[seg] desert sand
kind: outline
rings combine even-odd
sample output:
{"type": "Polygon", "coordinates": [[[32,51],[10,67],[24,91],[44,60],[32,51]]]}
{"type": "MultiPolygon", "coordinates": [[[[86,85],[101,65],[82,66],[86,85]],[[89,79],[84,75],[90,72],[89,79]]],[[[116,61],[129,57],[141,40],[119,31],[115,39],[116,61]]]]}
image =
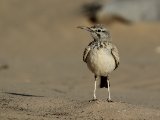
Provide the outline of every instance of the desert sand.
{"type": "Polygon", "coordinates": [[[94,102],[89,102],[92,98],[94,81],[94,77],[82,60],[83,51],[86,46],[92,40],[89,34],[76,28],[78,25],[90,26],[92,25],[85,17],[80,14],[80,7],[86,0],[77,1],[71,0],[67,1],[51,0],[26,0],[28,1],[20,0],[5,0],[0,2],[0,85],[0,120],[62,120],[66,119],[77,120],[133,120],[160,120],[160,34],[160,22],[154,23],[139,23],[128,25],[117,23],[110,25],[105,25],[111,30],[113,41],[118,47],[120,51],[120,56],[121,60],[119,68],[110,75],[111,89],[111,96],[114,102],[109,104],[106,100],[108,95],[105,89],[98,89],[97,93],[98,101],[94,102]]]}

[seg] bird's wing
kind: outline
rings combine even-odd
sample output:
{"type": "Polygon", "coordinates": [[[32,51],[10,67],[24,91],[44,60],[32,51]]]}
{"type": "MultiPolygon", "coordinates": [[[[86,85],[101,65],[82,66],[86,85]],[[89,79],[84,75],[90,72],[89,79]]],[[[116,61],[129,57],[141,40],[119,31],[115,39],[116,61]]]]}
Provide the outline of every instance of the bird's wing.
{"type": "Polygon", "coordinates": [[[87,46],[84,51],[83,54],[83,61],[86,62],[86,60],[87,56],[91,49],[90,46],[87,46]]]}
{"type": "Polygon", "coordinates": [[[117,47],[114,45],[113,46],[111,50],[111,53],[115,60],[116,65],[115,68],[115,69],[119,66],[120,60],[120,59],[117,47]]]}

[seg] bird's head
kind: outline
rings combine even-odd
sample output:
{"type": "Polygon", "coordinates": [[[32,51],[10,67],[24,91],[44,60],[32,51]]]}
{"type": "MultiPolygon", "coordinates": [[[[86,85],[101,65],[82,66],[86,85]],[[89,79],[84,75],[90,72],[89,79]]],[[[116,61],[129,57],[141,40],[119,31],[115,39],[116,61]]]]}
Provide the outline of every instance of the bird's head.
{"type": "Polygon", "coordinates": [[[78,26],[78,28],[83,29],[90,32],[91,34],[91,35],[95,41],[106,41],[111,40],[110,32],[102,25],[100,24],[96,24],[96,25],[89,27],[82,26],[78,26]]]}

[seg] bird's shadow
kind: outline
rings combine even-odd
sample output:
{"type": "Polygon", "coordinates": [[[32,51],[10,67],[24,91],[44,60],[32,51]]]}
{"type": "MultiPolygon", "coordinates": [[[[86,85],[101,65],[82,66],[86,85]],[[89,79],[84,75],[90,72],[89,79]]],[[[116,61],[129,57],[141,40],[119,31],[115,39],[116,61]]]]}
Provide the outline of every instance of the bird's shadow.
{"type": "Polygon", "coordinates": [[[45,96],[41,96],[29,94],[20,93],[10,92],[4,92],[4,93],[12,95],[19,96],[32,97],[43,97],[45,96]]]}

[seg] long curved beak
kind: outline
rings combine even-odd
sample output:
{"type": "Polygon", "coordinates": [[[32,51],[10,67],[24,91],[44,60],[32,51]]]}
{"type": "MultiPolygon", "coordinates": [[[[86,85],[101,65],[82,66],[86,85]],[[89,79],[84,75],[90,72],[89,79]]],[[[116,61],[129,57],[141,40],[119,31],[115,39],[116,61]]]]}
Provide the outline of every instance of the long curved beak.
{"type": "Polygon", "coordinates": [[[87,31],[92,32],[92,31],[89,27],[81,26],[76,27],[87,31]]]}

